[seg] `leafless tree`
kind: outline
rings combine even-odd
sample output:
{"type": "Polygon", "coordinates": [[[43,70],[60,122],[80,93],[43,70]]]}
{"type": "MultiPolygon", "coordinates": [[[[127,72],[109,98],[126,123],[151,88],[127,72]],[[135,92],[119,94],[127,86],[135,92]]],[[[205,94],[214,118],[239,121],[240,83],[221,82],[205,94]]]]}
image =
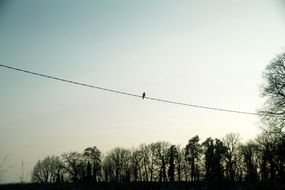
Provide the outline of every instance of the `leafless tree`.
{"type": "Polygon", "coordinates": [[[78,182],[82,182],[84,178],[85,174],[85,166],[86,164],[84,159],[83,154],[76,152],[68,152],[70,153],[66,153],[62,154],[62,158],[64,163],[64,165],[69,181],[77,183],[78,182]]]}
{"type": "Polygon", "coordinates": [[[32,181],[38,183],[50,183],[61,182],[64,170],[63,172],[64,165],[63,164],[63,163],[58,156],[49,156],[41,160],[39,160],[34,167],[32,173],[32,181]]]}
{"type": "Polygon", "coordinates": [[[270,133],[276,133],[283,137],[285,136],[285,130],[284,132],[285,122],[285,53],[277,55],[266,68],[264,73],[265,83],[263,87],[262,95],[267,99],[263,106],[262,111],[259,113],[262,114],[262,119],[263,123],[266,127],[265,130],[270,133]]]}
{"type": "Polygon", "coordinates": [[[226,176],[229,180],[234,181],[238,180],[237,172],[238,168],[238,164],[240,163],[239,148],[239,147],[241,143],[239,134],[232,133],[228,133],[223,139],[223,141],[224,145],[228,148],[226,153],[225,160],[225,168],[226,176]]]}

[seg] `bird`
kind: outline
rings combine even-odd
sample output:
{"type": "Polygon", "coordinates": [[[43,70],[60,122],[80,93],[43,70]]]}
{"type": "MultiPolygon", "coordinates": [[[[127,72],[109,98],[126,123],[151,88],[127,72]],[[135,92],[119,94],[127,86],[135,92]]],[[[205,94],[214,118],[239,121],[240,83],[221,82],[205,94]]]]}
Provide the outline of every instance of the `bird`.
{"type": "Polygon", "coordinates": [[[145,92],[143,92],[142,97],[142,99],[144,99],[146,95],[145,92]]]}

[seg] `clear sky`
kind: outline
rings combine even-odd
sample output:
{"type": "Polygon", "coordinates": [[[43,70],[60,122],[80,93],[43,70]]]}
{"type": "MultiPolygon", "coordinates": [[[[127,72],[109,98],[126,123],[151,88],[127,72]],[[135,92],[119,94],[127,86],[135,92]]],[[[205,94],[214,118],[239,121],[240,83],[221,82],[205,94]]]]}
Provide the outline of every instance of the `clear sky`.
{"type": "MultiPolygon", "coordinates": [[[[281,0],[231,0],[145,1],[67,1],[48,0],[5,1],[0,0],[0,63],[12,66],[104,87],[139,94],[145,91],[148,96],[208,106],[252,112],[261,107],[263,101],[261,97],[262,73],[265,67],[275,55],[283,51],[285,46],[285,3],[281,0]]],[[[209,111],[139,99],[41,78],[0,68],[0,161],[8,154],[4,168],[13,165],[3,177],[2,182],[18,182],[21,172],[21,159],[24,163],[25,180],[30,180],[30,171],[36,161],[50,155],[71,151],[83,151],[86,147],[95,145],[104,152],[116,146],[131,147],[160,140],[164,140],[176,144],[185,145],[189,138],[197,134],[203,139],[210,136],[221,138],[229,132],[239,133],[244,141],[255,137],[259,130],[259,119],[255,116],[209,111]]]]}

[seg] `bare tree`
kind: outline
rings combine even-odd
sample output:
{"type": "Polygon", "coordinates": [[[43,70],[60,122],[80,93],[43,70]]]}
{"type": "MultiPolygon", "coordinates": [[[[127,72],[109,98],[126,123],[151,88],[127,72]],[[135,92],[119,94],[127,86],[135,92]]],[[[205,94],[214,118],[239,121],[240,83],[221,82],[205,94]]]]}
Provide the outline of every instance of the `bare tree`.
{"type": "Polygon", "coordinates": [[[130,150],[118,147],[110,151],[105,158],[104,165],[103,163],[105,175],[105,180],[106,178],[110,181],[117,182],[123,182],[130,181],[131,173],[130,165],[131,161],[130,162],[131,156],[131,152],[130,150]]]}
{"type": "Polygon", "coordinates": [[[64,170],[63,172],[63,170],[64,166],[62,161],[60,160],[58,156],[48,156],[41,161],[41,160],[38,161],[34,167],[32,173],[32,181],[38,183],[50,183],[61,182],[64,170]]]}
{"type": "Polygon", "coordinates": [[[183,172],[185,160],[185,153],[184,149],[182,149],[180,145],[177,145],[176,147],[176,151],[177,155],[175,163],[177,173],[176,177],[177,179],[175,180],[180,181],[183,179],[183,172]]]}
{"type": "Polygon", "coordinates": [[[166,169],[168,164],[167,157],[168,150],[170,146],[170,143],[163,141],[157,141],[159,142],[152,143],[150,144],[150,148],[152,153],[155,157],[155,164],[157,173],[155,177],[158,177],[158,180],[161,181],[167,181],[167,174],[166,169]]]}
{"type": "Polygon", "coordinates": [[[285,136],[284,125],[285,127],[285,53],[278,55],[273,59],[271,63],[267,66],[264,73],[265,83],[262,94],[267,100],[263,106],[263,110],[259,112],[263,115],[262,120],[266,127],[266,131],[272,133],[276,133],[283,137],[285,136]]]}
{"type": "Polygon", "coordinates": [[[143,181],[152,181],[153,179],[154,168],[155,158],[154,153],[155,152],[151,151],[150,145],[141,144],[139,147],[139,151],[141,152],[142,160],[142,171],[143,181]]]}
{"type": "Polygon", "coordinates": [[[143,164],[142,162],[143,158],[142,151],[138,149],[133,149],[131,152],[131,160],[130,158],[131,163],[131,167],[132,177],[133,181],[142,181],[142,171],[143,167],[142,169],[143,164]]]}
{"type": "Polygon", "coordinates": [[[64,165],[69,181],[77,183],[78,182],[82,182],[85,176],[85,161],[83,155],[77,152],[68,152],[70,153],[66,153],[62,154],[62,158],[64,163],[64,165]]]}
{"type": "Polygon", "coordinates": [[[225,162],[226,166],[225,170],[226,174],[226,177],[232,181],[238,180],[237,179],[237,169],[238,171],[237,165],[238,165],[240,160],[239,151],[239,147],[241,143],[239,134],[232,133],[228,133],[223,139],[223,141],[224,145],[228,148],[225,157],[225,162]]]}

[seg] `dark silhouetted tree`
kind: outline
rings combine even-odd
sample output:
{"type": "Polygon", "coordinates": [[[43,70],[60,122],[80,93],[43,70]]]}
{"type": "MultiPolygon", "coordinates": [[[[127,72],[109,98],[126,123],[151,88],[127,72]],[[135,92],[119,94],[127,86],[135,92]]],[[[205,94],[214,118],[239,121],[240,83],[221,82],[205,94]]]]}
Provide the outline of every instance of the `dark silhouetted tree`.
{"type": "Polygon", "coordinates": [[[223,143],[221,140],[217,139],[213,140],[212,138],[207,138],[205,142],[203,142],[205,157],[205,162],[206,176],[205,176],[207,181],[218,181],[223,180],[223,173],[224,169],[222,163],[224,162],[222,162],[225,157],[225,155],[227,151],[227,147],[223,145],[223,143]]]}
{"type": "Polygon", "coordinates": [[[93,168],[93,178],[94,182],[97,182],[99,177],[101,176],[101,153],[99,149],[95,146],[91,147],[89,147],[84,150],[84,156],[85,156],[92,162],[93,168]]]}
{"type": "Polygon", "coordinates": [[[186,149],[185,158],[187,162],[188,162],[190,167],[191,181],[194,181],[199,180],[200,176],[200,171],[198,163],[200,161],[201,151],[202,151],[201,146],[199,143],[199,139],[200,140],[198,135],[195,136],[189,140],[187,145],[186,146],[185,151],[186,149]]]}
{"type": "Polygon", "coordinates": [[[88,160],[87,164],[86,173],[85,182],[87,183],[91,183],[92,181],[91,166],[90,162],[88,160]]]}
{"type": "Polygon", "coordinates": [[[185,170],[185,168],[184,168],[186,164],[185,157],[185,150],[183,149],[178,145],[176,147],[176,165],[177,177],[177,181],[181,181],[183,178],[183,170],[185,170]]]}
{"type": "Polygon", "coordinates": [[[175,145],[171,145],[168,152],[169,162],[169,167],[168,171],[169,181],[174,182],[175,178],[175,162],[177,159],[177,150],[175,145]]]}
{"type": "Polygon", "coordinates": [[[258,175],[257,170],[258,168],[257,161],[258,145],[252,141],[248,143],[247,144],[242,146],[241,150],[242,152],[243,158],[245,165],[246,173],[245,180],[250,181],[257,181],[258,179],[258,175]]]}

